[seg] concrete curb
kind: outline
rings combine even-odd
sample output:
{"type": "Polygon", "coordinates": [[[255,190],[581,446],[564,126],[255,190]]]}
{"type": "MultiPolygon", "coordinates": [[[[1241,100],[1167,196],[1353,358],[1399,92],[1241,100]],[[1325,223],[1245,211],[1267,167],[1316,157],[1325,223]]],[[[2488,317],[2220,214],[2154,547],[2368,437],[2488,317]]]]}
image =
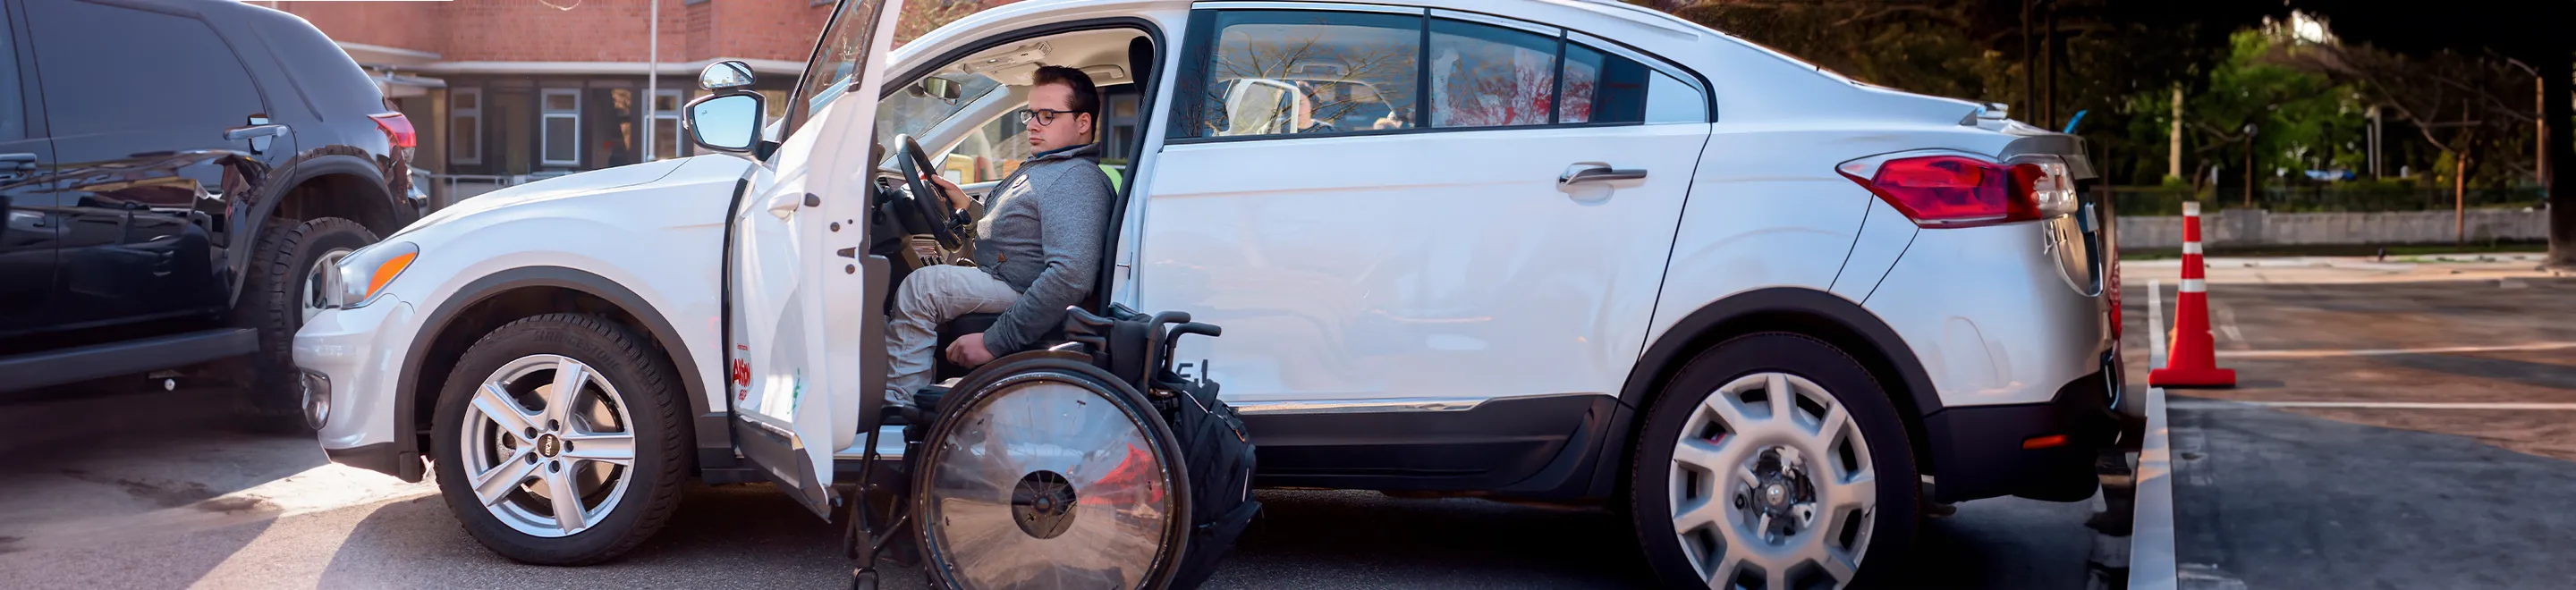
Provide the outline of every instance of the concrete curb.
{"type": "Polygon", "coordinates": [[[2145,400],[2146,423],[2135,474],[2135,508],[2130,539],[2127,588],[2134,590],[2160,590],[2178,588],[2178,572],[2176,559],[2174,505],[2165,389],[2149,388],[2145,400]]]}

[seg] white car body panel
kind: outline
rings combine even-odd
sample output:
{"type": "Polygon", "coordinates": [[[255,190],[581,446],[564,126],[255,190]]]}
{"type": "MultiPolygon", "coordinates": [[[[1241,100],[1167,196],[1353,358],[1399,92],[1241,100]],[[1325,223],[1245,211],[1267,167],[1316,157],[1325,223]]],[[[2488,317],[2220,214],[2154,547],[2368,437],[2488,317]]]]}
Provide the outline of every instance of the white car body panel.
{"type": "Polygon", "coordinates": [[[1257,412],[1267,403],[1384,398],[1496,398],[1569,393],[1614,394],[1638,354],[1706,125],[1678,124],[1234,141],[1165,147],[1150,182],[1136,290],[1142,309],[1189,311],[1194,319],[1227,327],[1226,338],[1184,340],[1178,358],[1207,360],[1210,377],[1226,384],[1225,397],[1257,412]],[[1556,179],[1579,161],[1648,170],[1646,179],[1558,188],[1556,179]]]}
{"type": "MultiPolygon", "coordinates": [[[[724,210],[735,182],[751,164],[735,156],[708,155],[573,175],[513,187],[469,199],[385,239],[419,245],[421,256],[384,289],[392,300],[413,302],[419,318],[432,312],[478,278],[522,267],[564,267],[596,274],[630,290],[667,317],[695,358],[718,359],[716,323],[720,311],[714,278],[721,254],[724,210]]],[[[332,449],[391,441],[395,364],[361,372],[378,383],[335,385],[344,393],[322,435],[332,449]]],[[[299,331],[295,355],[302,366],[350,365],[343,355],[405,354],[420,327],[413,321],[388,322],[362,347],[333,336],[331,327],[299,331]]],[[[382,302],[353,310],[326,310],[307,323],[318,326],[362,325],[382,302]]],[[[711,387],[724,381],[716,363],[686,368],[711,387]]]]}
{"type": "Polygon", "coordinates": [[[2045,248],[2045,220],[1986,227],[1921,231],[1863,306],[1890,326],[1916,354],[1947,407],[2046,402],[2071,380],[2101,370],[2108,326],[2094,296],[2073,286],[2045,248]],[[2068,329],[2074,326],[2100,326],[2095,330],[2068,329]]]}

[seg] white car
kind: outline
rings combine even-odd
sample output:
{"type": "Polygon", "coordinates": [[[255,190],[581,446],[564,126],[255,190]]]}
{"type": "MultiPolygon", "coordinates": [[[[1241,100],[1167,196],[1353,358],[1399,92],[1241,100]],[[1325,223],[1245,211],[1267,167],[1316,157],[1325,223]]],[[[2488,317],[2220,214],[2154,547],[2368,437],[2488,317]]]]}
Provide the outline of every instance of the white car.
{"type": "MultiPolygon", "coordinates": [[[[2006,495],[2075,502],[2095,490],[2094,455],[2115,438],[2117,307],[2105,285],[2115,266],[2094,207],[2076,188],[2093,177],[2079,139],[2016,123],[1979,104],[1870,87],[1676,17],[1611,2],[1412,0],[1365,4],[1291,1],[1033,0],[982,11],[889,52],[896,1],[843,0],[786,112],[766,133],[755,93],[727,91],[692,104],[689,131],[701,145],[734,152],[575,174],[468,199],[346,258],[328,306],[295,339],[322,445],[333,460],[418,481],[428,462],[467,531],[500,554],[532,563],[589,563],[634,547],[669,519],[684,481],[774,481],[822,514],[836,470],[858,457],[856,406],[882,382],[883,292],[911,265],[911,200],[881,165],[906,155],[895,134],[916,138],[928,162],[973,162],[1003,172],[1027,154],[1006,114],[1024,104],[1031,70],[1044,63],[1089,71],[1108,97],[1102,139],[1121,197],[1092,309],[1184,310],[1227,331],[1180,347],[1191,371],[1222,382],[1259,445],[1260,484],[1623,505],[1653,568],[1670,584],[1839,585],[1906,548],[1927,505],[2006,495]],[[1266,93],[1224,91],[1249,78],[1277,88],[1266,93]]],[[[750,72],[719,63],[703,80],[712,89],[747,83],[750,72]]]]}

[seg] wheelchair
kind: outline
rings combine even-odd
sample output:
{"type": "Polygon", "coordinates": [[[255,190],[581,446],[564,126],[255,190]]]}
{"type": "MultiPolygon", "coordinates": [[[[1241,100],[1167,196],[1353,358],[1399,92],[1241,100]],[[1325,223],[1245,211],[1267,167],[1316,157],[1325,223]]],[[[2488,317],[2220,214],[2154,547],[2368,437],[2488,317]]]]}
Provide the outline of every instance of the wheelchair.
{"type": "Polygon", "coordinates": [[[1070,308],[1061,344],[1002,357],[952,381],[917,393],[911,407],[890,406],[878,395],[865,396],[859,418],[867,427],[857,493],[849,500],[845,550],[858,563],[852,574],[853,589],[874,589],[880,581],[876,563],[891,548],[910,540],[932,586],[945,588],[1165,588],[1171,584],[1193,537],[1192,494],[1181,441],[1165,417],[1199,390],[1213,400],[1214,383],[1181,379],[1169,365],[1178,336],[1221,334],[1217,326],[1190,322],[1187,313],[1169,312],[1149,317],[1112,306],[1105,317],[1070,308]],[[878,455],[881,426],[902,425],[904,453],[894,459],[878,455]]]}

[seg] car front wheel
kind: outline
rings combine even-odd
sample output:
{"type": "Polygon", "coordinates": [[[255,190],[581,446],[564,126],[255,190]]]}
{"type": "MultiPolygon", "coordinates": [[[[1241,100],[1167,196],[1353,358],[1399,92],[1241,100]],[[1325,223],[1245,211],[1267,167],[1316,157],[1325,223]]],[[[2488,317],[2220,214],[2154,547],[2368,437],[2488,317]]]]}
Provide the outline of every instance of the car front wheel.
{"type": "Polygon", "coordinates": [[[1630,512],[1649,563],[1667,586],[1781,590],[1846,587],[1865,572],[1864,565],[1893,562],[1916,530],[1917,470],[1903,423],[1886,393],[1857,361],[1825,341],[1788,333],[1762,333],[1732,338],[1700,354],[1670,381],[1650,409],[1630,470],[1630,512]]]}
{"type": "Polygon", "coordinates": [[[516,561],[543,565],[580,565],[606,560],[635,547],[661,528],[676,508],[687,471],[685,406],[676,371],[630,330],[592,315],[552,314],[520,319],[494,330],[469,349],[449,377],[436,409],[432,441],[439,485],[446,502],[468,533],[493,551],[516,561]]]}

